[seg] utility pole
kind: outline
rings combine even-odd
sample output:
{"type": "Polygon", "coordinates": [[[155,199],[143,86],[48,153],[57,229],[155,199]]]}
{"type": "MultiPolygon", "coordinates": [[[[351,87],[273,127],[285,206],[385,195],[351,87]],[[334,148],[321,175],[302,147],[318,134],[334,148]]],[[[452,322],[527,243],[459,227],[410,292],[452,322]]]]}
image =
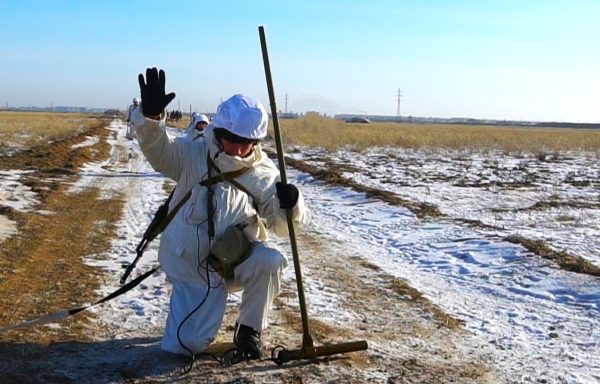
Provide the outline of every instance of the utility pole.
{"type": "Polygon", "coordinates": [[[285,99],[285,112],[287,115],[288,109],[288,95],[286,92],[285,99]]]}
{"type": "Polygon", "coordinates": [[[401,101],[401,90],[402,89],[398,88],[397,93],[397,121],[400,122],[401,120],[401,111],[400,107],[401,101]]]}

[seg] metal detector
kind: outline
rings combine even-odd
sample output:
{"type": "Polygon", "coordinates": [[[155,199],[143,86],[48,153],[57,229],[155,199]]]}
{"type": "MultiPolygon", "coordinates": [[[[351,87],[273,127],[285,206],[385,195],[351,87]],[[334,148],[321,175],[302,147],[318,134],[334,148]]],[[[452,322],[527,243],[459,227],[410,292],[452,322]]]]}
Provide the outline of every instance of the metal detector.
{"type": "MultiPolygon", "coordinates": [[[[299,259],[293,222],[292,209],[288,207],[286,214],[294,265],[303,330],[303,345],[301,349],[295,350],[291,350],[283,349],[278,351],[277,356],[273,356],[273,360],[280,365],[291,360],[312,359],[318,357],[351,352],[355,351],[366,350],[368,346],[366,341],[359,341],[334,344],[329,344],[315,347],[310,333],[299,259]]],[[[266,79],[273,123],[281,181],[284,185],[287,184],[287,180],[284,157],[277,112],[266,41],[264,26],[258,26],[259,32],[266,79]]]]}

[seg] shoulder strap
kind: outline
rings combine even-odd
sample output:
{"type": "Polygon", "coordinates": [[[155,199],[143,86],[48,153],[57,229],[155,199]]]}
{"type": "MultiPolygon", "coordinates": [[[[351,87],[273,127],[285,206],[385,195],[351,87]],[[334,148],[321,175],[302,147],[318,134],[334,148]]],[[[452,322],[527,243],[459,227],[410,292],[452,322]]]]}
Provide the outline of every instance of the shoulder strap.
{"type": "MultiPolygon", "coordinates": [[[[157,233],[153,236],[155,237],[164,230],[179,210],[189,198],[190,197],[192,193],[190,189],[177,204],[166,216],[159,224],[157,227],[157,233]]],[[[176,190],[174,189],[172,193],[176,190]]]]}
{"type": "MultiPolygon", "coordinates": [[[[180,209],[191,196],[192,190],[188,191],[172,210],[168,211],[169,204],[174,194],[175,188],[174,188],[167,199],[156,212],[155,216],[146,230],[140,242],[136,248],[136,258],[127,267],[120,281],[123,284],[141,257],[146,248],[152,240],[158,236],[168,225],[180,209]]],[[[201,181],[200,184],[207,187],[211,192],[213,184],[226,181],[234,183],[235,186],[252,196],[242,185],[234,181],[235,178],[250,170],[249,166],[239,170],[211,176],[210,167],[209,170],[209,178],[201,181]]],[[[212,217],[212,213],[209,216],[209,226],[213,226],[212,217]]],[[[208,200],[210,206],[212,203],[212,196],[208,200]]],[[[211,229],[214,237],[214,227],[211,229]]]]}
{"type": "MultiPolygon", "coordinates": [[[[251,197],[253,201],[253,205],[257,208],[256,199],[250,191],[240,183],[235,180],[234,179],[251,169],[247,166],[236,171],[221,173],[220,169],[213,163],[212,159],[208,158],[208,163],[209,169],[212,168],[218,172],[219,174],[213,177],[212,179],[217,179],[217,182],[222,182],[226,181],[230,183],[236,187],[244,192],[251,197]]],[[[203,180],[202,185],[206,182],[211,182],[208,180],[203,180]]]]}
{"type": "MultiPolygon", "coordinates": [[[[211,155],[207,155],[208,178],[200,183],[200,184],[208,188],[207,208],[208,234],[210,239],[214,238],[215,233],[213,215],[214,217],[213,194],[213,190],[212,186],[217,183],[226,181],[231,183],[245,192],[250,196],[252,196],[249,191],[234,180],[237,177],[250,170],[250,167],[244,167],[238,170],[230,172],[221,173],[221,171],[209,156],[211,155]],[[218,174],[212,177],[212,172],[214,169],[218,174]]],[[[253,197],[253,202],[255,201],[253,197]]]]}
{"type": "Polygon", "coordinates": [[[220,171],[210,160],[209,167],[213,167],[219,174],[212,176],[209,171],[209,178],[202,180],[199,184],[203,186],[207,186],[227,181],[227,182],[231,182],[231,181],[245,173],[251,169],[250,167],[245,167],[235,171],[220,173],[220,171]]]}
{"type": "MultiPolygon", "coordinates": [[[[247,171],[251,168],[243,168],[237,171],[224,173],[214,177],[219,179],[219,181],[226,181],[233,185],[233,186],[247,194],[252,200],[252,204],[257,214],[257,222],[259,230],[259,237],[266,239],[267,231],[265,224],[260,217],[257,200],[254,196],[244,185],[234,179],[247,171]]],[[[214,236],[214,223],[212,219],[213,214],[212,199],[209,199],[207,208],[209,231],[209,236],[214,236]]],[[[207,157],[207,163],[209,171],[209,175],[211,174],[210,170],[213,169],[220,173],[220,169],[214,163],[210,157],[207,157]]],[[[254,150],[258,158],[260,159],[260,150],[254,145],[254,150]]],[[[208,187],[209,191],[212,190],[212,184],[208,187]]],[[[211,177],[206,182],[211,183],[211,177]]]]}
{"type": "MultiPolygon", "coordinates": [[[[148,242],[152,240],[162,232],[190,197],[192,193],[191,190],[186,193],[170,212],[168,208],[169,203],[172,199],[175,190],[174,188],[166,201],[159,209],[166,209],[168,213],[159,216],[158,211],[154,221],[153,220],[144,234],[144,238],[146,238],[148,242]]],[[[250,170],[250,168],[246,167],[239,170],[213,176],[201,181],[200,184],[204,186],[212,185],[218,183],[228,181],[239,185],[239,188],[250,194],[242,185],[234,181],[235,178],[250,170]]]]}

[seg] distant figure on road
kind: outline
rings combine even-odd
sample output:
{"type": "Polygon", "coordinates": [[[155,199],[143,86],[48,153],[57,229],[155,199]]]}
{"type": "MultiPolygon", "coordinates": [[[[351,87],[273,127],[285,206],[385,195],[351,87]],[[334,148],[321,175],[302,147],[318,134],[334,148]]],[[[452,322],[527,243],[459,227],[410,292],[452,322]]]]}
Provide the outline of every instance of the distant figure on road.
{"type": "Polygon", "coordinates": [[[204,137],[204,129],[209,125],[209,120],[207,116],[203,114],[194,114],[192,121],[185,131],[186,136],[190,141],[194,141],[204,137]]]}
{"type": "Polygon", "coordinates": [[[127,114],[127,122],[126,135],[125,135],[127,139],[132,140],[135,136],[135,130],[132,122],[131,121],[131,115],[133,111],[137,108],[140,102],[139,98],[136,97],[132,99],[133,103],[133,104],[129,106],[127,114]]]}

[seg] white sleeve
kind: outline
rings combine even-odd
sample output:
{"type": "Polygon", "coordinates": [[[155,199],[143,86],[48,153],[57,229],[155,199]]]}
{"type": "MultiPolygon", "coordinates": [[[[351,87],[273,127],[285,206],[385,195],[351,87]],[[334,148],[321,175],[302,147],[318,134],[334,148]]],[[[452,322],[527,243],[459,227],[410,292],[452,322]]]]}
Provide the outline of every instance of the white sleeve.
{"type": "MultiPolygon", "coordinates": [[[[273,163],[269,160],[272,164],[267,167],[271,169],[268,171],[269,177],[266,177],[265,184],[260,197],[259,214],[266,219],[267,227],[279,236],[284,236],[288,234],[288,228],[286,210],[280,208],[280,204],[276,191],[276,182],[280,181],[279,172],[273,163]]],[[[310,218],[310,214],[305,204],[302,193],[299,191],[298,201],[292,211],[293,224],[295,228],[300,228],[308,223],[310,218]]]]}
{"type": "Polygon", "coordinates": [[[177,140],[168,136],[165,129],[165,121],[166,115],[163,111],[160,121],[149,119],[143,116],[140,108],[136,108],[132,113],[132,121],[135,127],[139,145],[147,160],[155,170],[176,181],[178,181],[182,173],[183,166],[191,161],[190,154],[189,141],[185,140],[177,140]]]}

